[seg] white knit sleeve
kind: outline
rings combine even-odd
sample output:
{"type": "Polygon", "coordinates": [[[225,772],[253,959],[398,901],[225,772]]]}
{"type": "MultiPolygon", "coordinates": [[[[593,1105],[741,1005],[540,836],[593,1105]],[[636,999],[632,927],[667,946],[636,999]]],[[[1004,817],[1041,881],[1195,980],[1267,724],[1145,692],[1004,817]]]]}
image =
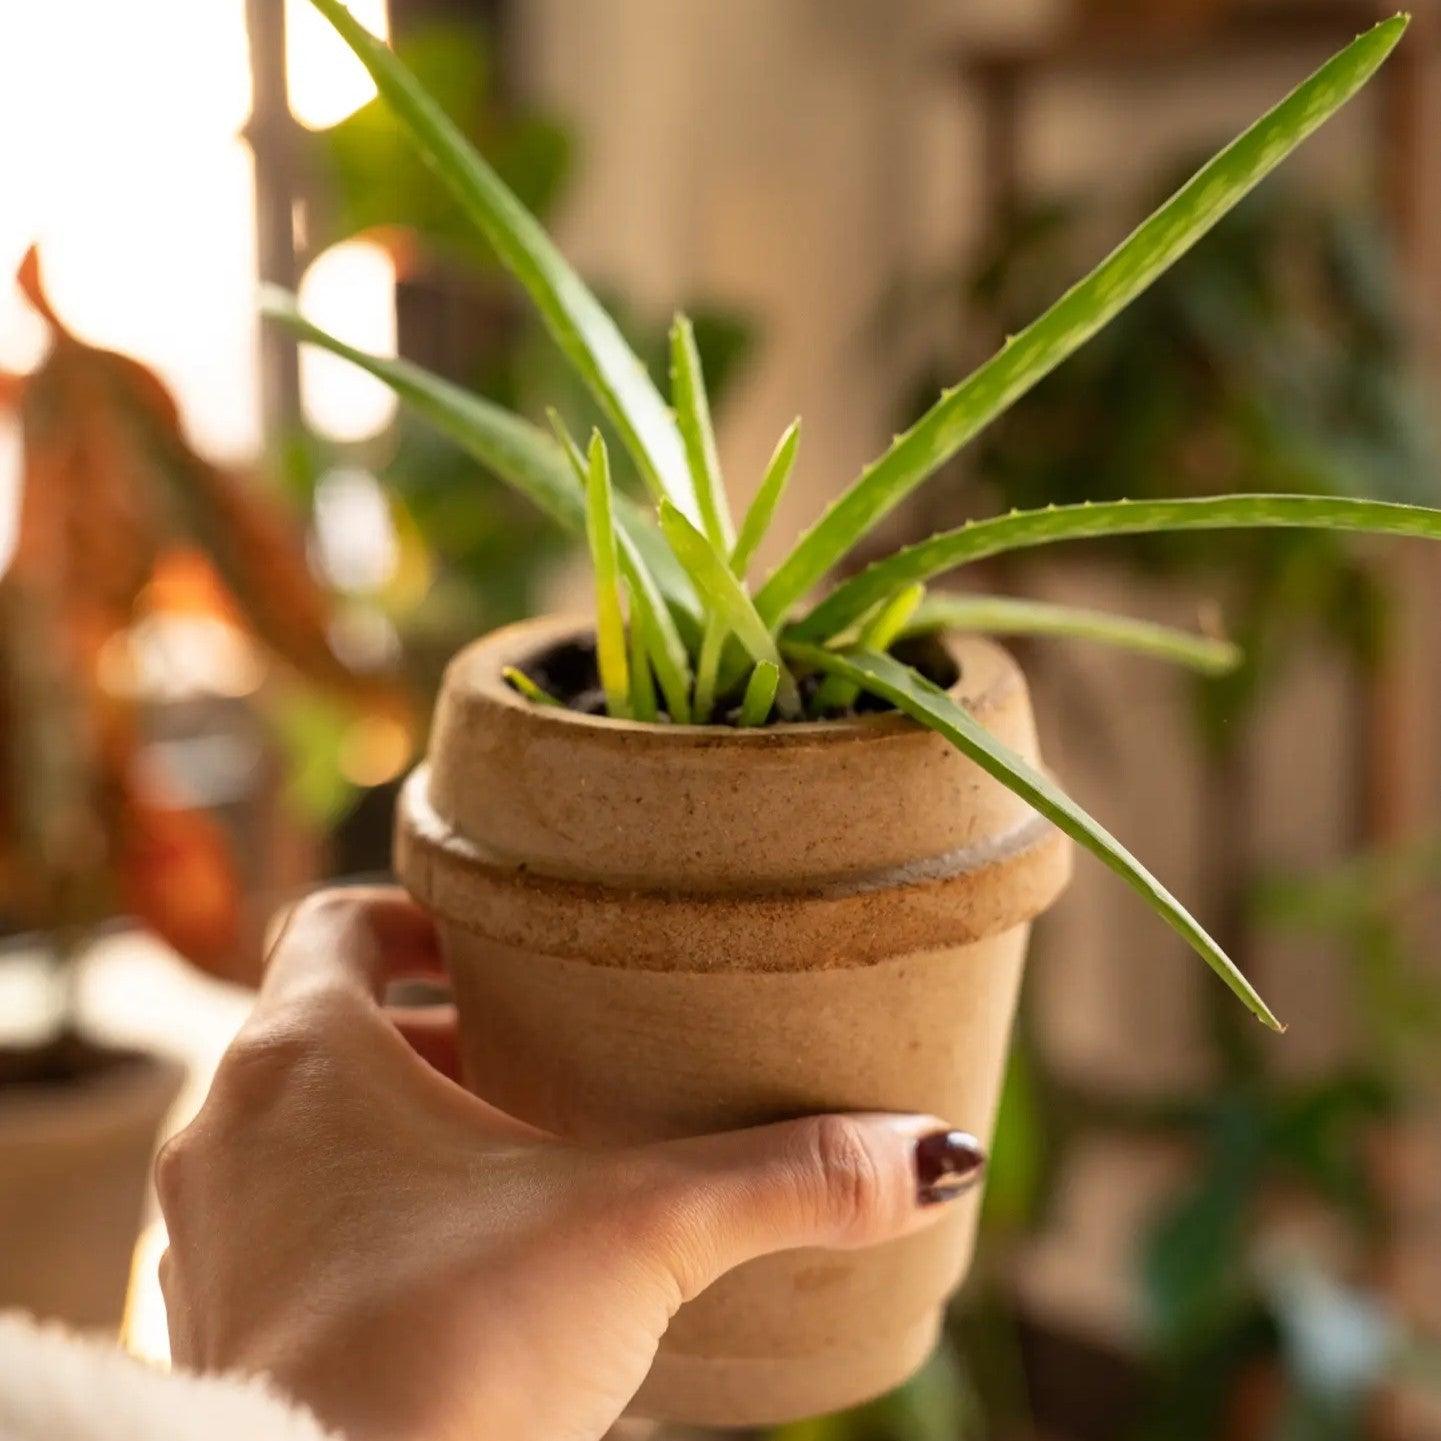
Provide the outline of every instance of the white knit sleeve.
{"type": "Polygon", "coordinates": [[[284,1400],[260,1380],[161,1371],[127,1356],[112,1343],[80,1337],[53,1325],[43,1325],[14,1313],[0,1314],[0,1441],[263,1441],[341,1441],[304,1410],[284,1400]]]}

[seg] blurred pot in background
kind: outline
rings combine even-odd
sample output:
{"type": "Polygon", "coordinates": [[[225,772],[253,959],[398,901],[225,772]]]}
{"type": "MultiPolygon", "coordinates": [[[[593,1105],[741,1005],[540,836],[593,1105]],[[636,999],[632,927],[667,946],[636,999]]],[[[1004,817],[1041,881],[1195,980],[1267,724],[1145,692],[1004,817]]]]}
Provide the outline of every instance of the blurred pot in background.
{"type": "Polygon", "coordinates": [[[104,1048],[68,1032],[39,1045],[0,1048],[0,1231],[6,1241],[0,1265],[0,1304],[88,1328],[114,1328],[121,1316],[156,1136],[184,1078],[180,1064],[159,1056],[104,1048]]]}

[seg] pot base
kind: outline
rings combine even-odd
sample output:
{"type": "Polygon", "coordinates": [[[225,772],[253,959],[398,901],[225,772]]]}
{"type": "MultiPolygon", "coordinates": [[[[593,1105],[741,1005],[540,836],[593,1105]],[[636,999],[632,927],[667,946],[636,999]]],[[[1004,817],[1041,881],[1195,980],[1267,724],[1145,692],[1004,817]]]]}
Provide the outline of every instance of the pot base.
{"type": "Polygon", "coordinates": [[[706,1357],[661,1349],[645,1382],[627,1409],[626,1415],[651,1421],[709,1427],[746,1427],[775,1425],[846,1409],[866,1402],[902,1384],[922,1366],[936,1345],[943,1313],[937,1309],[917,1325],[893,1337],[875,1338],[865,1347],[802,1356],[770,1358],[706,1357]]]}

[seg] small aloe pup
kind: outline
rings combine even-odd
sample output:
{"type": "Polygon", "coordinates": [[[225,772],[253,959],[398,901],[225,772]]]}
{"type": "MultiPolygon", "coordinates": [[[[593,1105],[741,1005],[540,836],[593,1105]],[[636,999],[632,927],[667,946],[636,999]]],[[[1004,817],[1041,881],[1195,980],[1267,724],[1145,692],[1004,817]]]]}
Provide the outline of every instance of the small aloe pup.
{"type": "MultiPolygon", "coordinates": [[[[799,425],[784,433],[744,516],[730,513],[694,339],[684,317],[673,327],[668,400],[548,237],[399,62],[335,0],[313,0],[363,62],[419,150],[520,282],[595,399],[600,426],[580,443],[554,415],[547,430],[405,362],[364,354],[310,325],[283,293],[266,298],[267,315],[383,379],[412,407],[589,545],[594,562],[595,626],[538,619],[474,642],[448,669],[427,754],[400,796],[395,866],[414,896],[437,914],[457,1002],[467,1078],[489,1100],[538,1127],[592,1141],[687,1135],[822,1109],[934,1114],[988,1141],[1030,924],[1066,883],[1072,840],[1099,858],[1181,934],[1262,1022],[1280,1024],[1239,971],[1182,904],[1041,768],[1023,678],[1006,653],[974,632],[1055,634],[1122,646],[1205,671],[1235,664],[1227,644],[1112,615],[923,589],[936,577],[988,556],[1068,540],[1149,531],[1291,526],[1441,537],[1441,512],[1371,501],[1275,495],[1069,506],[981,521],[915,543],[825,589],[826,579],[907,495],[1150,284],[1369,79],[1405,31],[1400,15],[1360,36],[1221,152],[1086,277],[931,408],[842,492],[756,588],[749,573],[798,455],[799,425]],[[647,493],[642,503],[612,486],[613,446],[625,451],[647,493]]],[[[897,1246],[839,1253],[790,1252],[743,1266],[679,1309],[634,1408],[639,1415],[698,1424],[764,1424],[842,1407],[894,1386],[925,1359],[975,1240],[975,1196],[897,1246]]]]}
{"type": "MultiPolygon", "coordinates": [[[[967,524],[876,561],[798,613],[796,608],[899,502],[1161,274],[1367,81],[1401,37],[1409,18],[1398,14],[1357,38],[1214,158],[1090,273],[969,377],[950,389],[815,521],[753,594],[745,578],[797,457],[799,421],[783,435],[737,535],[722,482],[704,383],[689,322],[679,316],[672,333],[671,404],[667,405],[611,320],[533,219],[386,47],[362,28],[338,0],[313,0],[365,64],[419,149],[526,289],[634,462],[658,513],[659,531],[643,507],[611,493],[606,443],[597,431],[585,458],[562,429],[553,440],[526,421],[402,361],[362,354],[304,321],[287,294],[268,293],[264,311],[310,341],[359,363],[565,526],[587,535],[595,559],[600,677],[608,713],[614,717],[752,725],[802,719],[802,683],[824,677],[809,693],[812,718],[847,710],[861,691],[933,728],[1119,875],[1185,938],[1261,1021],[1280,1029],[1269,1008],[1210,936],[1126,848],[1046,777],[997,742],[922,672],[889,652],[900,638],[939,629],[1066,635],[1133,648],[1202,670],[1225,670],[1236,658],[1227,644],[1113,616],[990,598],[937,597],[914,605],[918,586],[971,562],[1009,551],[1082,538],[1187,529],[1303,527],[1441,537],[1441,514],[1425,508],[1330,497],[1261,495],[1056,507],[967,524]]],[[[516,679],[533,700],[538,688],[516,679]]]]}

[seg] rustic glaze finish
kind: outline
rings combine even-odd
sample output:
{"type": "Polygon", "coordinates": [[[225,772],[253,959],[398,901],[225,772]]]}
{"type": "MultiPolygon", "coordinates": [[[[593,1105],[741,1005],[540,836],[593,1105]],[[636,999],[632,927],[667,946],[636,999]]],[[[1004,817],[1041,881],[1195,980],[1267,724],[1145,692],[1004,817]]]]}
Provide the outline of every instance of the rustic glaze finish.
{"type": "MultiPolygon", "coordinates": [[[[407,888],[439,917],[461,1017],[467,1079],[484,1096],[533,1124],[588,1141],[649,1139],[731,1128],[822,1110],[930,1111],[989,1140],[1031,919],[1054,899],[1068,878],[1070,854],[1064,839],[938,736],[896,715],[762,729],[644,726],[529,705],[501,679],[502,666],[525,663],[584,628],[554,619],[510,628],[474,644],[452,662],[439,702],[428,761],[406,783],[397,825],[397,868],[407,888]]],[[[635,1413],[697,1424],[762,1424],[850,1405],[899,1383],[932,1349],[945,1300],[969,1265],[979,1201],[971,1195],[929,1232],[861,1253],[795,1252],[750,1263],[724,1278],[676,1315],[635,1413]]],[[[956,639],[948,647],[961,672],[953,693],[1006,744],[1034,761],[1037,743],[1024,678],[1005,652],[984,640],[956,639]]]]}

